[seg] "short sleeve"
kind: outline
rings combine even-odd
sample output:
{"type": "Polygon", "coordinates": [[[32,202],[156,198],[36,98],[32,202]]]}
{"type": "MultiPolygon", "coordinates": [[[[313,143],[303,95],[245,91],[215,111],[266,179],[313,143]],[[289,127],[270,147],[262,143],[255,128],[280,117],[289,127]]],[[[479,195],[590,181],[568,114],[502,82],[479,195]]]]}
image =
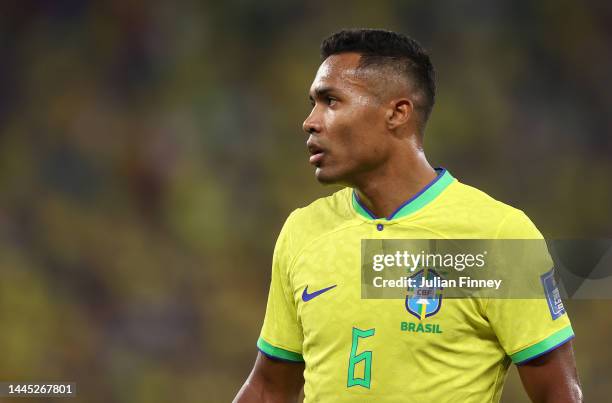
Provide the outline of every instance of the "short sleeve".
{"type": "MultiPolygon", "coordinates": [[[[485,311],[488,319],[502,347],[515,364],[519,365],[527,362],[552,350],[571,340],[574,336],[570,321],[562,303],[557,285],[554,280],[554,270],[552,260],[543,242],[540,259],[545,264],[534,267],[518,268],[518,275],[529,276],[530,281],[536,282],[541,290],[541,298],[519,299],[492,299],[488,301],[485,311]]],[[[498,232],[498,239],[543,239],[542,235],[528,217],[521,210],[513,210],[502,223],[498,232]]]]}
{"type": "Polygon", "coordinates": [[[291,260],[291,215],[285,223],[277,241],[274,251],[272,265],[271,280],[265,317],[260,336],[257,342],[257,346],[260,351],[271,358],[296,362],[303,362],[302,351],[303,333],[297,317],[297,312],[288,271],[291,260]]]}

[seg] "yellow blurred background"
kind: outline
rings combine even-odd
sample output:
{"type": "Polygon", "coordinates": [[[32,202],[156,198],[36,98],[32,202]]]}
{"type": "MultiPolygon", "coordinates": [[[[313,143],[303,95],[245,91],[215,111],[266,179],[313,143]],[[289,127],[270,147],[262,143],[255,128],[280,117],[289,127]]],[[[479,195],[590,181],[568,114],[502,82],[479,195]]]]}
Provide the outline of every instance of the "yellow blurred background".
{"type": "MultiPolygon", "coordinates": [[[[426,148],[431,163],[448,168],[457,178],[525,211],[548,238],[612,238],[612,139],[611,134],[612,8],[609,2],[543,1],[534,2],[496,1],[419,2],[411,1],[294,2],[270,0],[183,1],[18,1],[0,3],[0,350],[0,381],[76,381],[79,402],[230,402],[252,367],[266,300],[272,249],[279,230],[288,212],[336,189],[318,185],[308,164],[301,124],[309,111],[307,91],[318,66],[320,41],[332,32],[347,27],[375,27],[401,31],[420,41],[430,52],[438,74],[438,98],[426,135],[426,148]]],[[[612,371],[612,300],[569,300],[566,305],[574,325],[576,358],[587,401],[609,400],[612,371]]],[[[526,401],[514,368],[504,392],[504,402],[526,401]]]]}

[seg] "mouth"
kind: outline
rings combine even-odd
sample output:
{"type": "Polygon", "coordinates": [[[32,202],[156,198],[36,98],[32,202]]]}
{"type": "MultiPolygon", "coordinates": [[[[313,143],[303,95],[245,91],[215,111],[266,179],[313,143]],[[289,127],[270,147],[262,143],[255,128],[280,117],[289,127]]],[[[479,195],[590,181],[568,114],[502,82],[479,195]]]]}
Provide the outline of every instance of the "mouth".
{"type": "Polygon", "coordinates": [[[313,142],[309,140],[308,142],[307,140],[307,147],[310,154],[309,163],[318,167],[320,164],[325,154],[325,150],[318,145],[313,142]]]}

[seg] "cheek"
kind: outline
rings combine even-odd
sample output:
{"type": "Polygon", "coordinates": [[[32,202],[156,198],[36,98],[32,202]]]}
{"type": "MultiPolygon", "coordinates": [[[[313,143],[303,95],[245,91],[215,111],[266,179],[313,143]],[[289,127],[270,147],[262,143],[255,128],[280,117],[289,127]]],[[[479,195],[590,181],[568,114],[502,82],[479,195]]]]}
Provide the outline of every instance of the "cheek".
{"type": "Polygon", "coordinates": [[[381,152],[385,131],[382,125],[383,121],[378,114],[367,109],[361,111],[354,116],[352,120],[352,124],[350,128],[352,136],[349,140],[355,145],[353,146],[366,151],[370,154],[377,154],[381,152]]]}
{"type": "Polygon", "coordinates": [[[353,140],[368,140],[374,135],[381,132],[380,122],[381,118],[372,108],[362,107],[357,107],[334,113],[330,118],[330,122],[335,128],[339,135],[346,137],[348,141],[353,140]]]}
{"type": "Polygon", "coordinates": [[[384,153],[383,143],[381,137],[385,133],[383,125],[385,120],[380,116],[378,111],[370,107],[357,107],[340,111],[329,111],[326,115],[325,122],[326,130],[328,134],[330,143],[336,145],[336,153],[344,157],[348,157],[355,162],[374,159],[378,156],[384,153]]]}

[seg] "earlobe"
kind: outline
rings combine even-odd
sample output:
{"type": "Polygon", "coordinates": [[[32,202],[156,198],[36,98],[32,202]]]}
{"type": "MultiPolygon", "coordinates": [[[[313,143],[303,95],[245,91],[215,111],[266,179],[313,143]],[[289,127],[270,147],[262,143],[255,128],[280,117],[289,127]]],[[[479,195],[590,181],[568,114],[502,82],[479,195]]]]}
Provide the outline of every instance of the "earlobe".
{"type": "Polygon", "coordinates": [[[413,102],[407,99],[401,99],[393,102],[392,106],[389,110],[387,116],[387,122],[390,129],[394,129],[398,127],[407,123],[411,119],[413,112],[413,102]]]}

